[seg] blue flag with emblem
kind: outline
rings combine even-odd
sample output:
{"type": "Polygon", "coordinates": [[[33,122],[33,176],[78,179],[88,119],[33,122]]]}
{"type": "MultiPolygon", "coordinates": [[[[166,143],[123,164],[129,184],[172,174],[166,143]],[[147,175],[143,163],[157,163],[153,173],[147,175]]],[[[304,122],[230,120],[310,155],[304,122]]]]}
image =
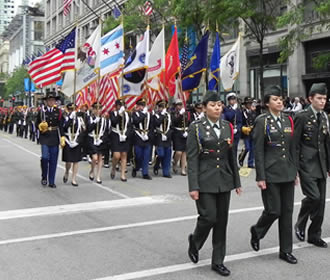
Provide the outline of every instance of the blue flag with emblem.
{"type": "Polygon", "coordinates": [[[207,68],[207,54],[208,46],[209,30],[203,36],[196,48],[194,53],[187,64],[186,68],[182,74],[182,91],[192,91],[198,87],[200,83],[202,76],[203,72],[205,72],[207,68]]]}
{"type": "Polygon", "coordinates": [[[216,32],[216,39],[214,45],[213,52],[210,63],[210,69],[209,78],[208,89],[212,91],[218,91],[219,80],[220,72],[220,58],[221,60],[220,43],[219,34],[220,33],[216,32]]]}

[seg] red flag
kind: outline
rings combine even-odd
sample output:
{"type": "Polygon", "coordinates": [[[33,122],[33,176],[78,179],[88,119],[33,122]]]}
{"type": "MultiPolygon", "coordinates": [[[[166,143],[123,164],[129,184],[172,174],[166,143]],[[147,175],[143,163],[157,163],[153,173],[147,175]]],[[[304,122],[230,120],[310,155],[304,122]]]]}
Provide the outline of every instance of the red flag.
{"type": "Polygon", "coordinates": [[[180,72],[180,66],[179,51],[178,44],[177,29],[175,26],[175,31],[171,40],[165,59],[165,68],[166,66],[165,74],[166,78],[165,81],[165,85],[168,89],[169,94],[170,96],[174,96],[176,89],[176,74],[180,72]]]}
{"type": "Polygon", "coordinates": [[[112,110],[115,104],[115,102],[118,97],[120,88],[119,83],[120,70],[116,72],[109,74],[106,75],[101,78],[100,83],[100,91],[99,102],[101,103],[102,107],[102,114],[106,112],[108,112],[112,110]]]}

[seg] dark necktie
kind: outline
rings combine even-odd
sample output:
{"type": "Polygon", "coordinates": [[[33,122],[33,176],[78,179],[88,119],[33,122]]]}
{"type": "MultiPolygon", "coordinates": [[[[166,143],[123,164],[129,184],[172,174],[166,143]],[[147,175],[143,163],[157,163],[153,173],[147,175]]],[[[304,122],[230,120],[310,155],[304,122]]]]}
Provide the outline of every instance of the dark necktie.
{"type": "Polygon", "coordinates": [[[213,128],[218,129],[219,129],[218,125],[216,123],[215,125],[214,123],[213,128]]]}
{"type": "Polygon", "coordinates": [[[282,128],[281,120],[278,116],[277,121],[277,123],[280,128],[282,128]]]}
{"type": "Polygon", "coordinates": [[[317,122],[319,126],[321,122],[321,114],[319,111],[317,114],[317,122]]]}

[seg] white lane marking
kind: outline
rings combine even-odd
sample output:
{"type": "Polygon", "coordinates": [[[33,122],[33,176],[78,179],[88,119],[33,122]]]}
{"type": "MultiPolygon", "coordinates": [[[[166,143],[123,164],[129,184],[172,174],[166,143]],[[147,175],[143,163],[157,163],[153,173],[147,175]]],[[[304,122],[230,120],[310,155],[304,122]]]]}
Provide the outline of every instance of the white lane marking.
{"type": "MultiPolygon", "coordinates": [[[[123,198],[128,198],[130,197],[120,192],[114,190],[108,187],[103,186],[102,184],[98,184],[94,182],[92,182],[86,177],[79,174],[76,176],[89,182],[95,186],[100,188],[106,191],[116,195],[123,198]]],[[[28,150],[22,146],[11,141],[7,139],[2,139],[5,141],[28,153],[39,158],[40,158],[40,155],[35,153],[28,150]]],[[[63,169],[61,170],[65,170],[65,167],[59,164],[58,163],[57,167],[63,169]]]]}
{"type": "Polygon", "coordinates": [[[168,203],[170,200],[168,196],[164,195],[165,196],[151,196],[132,198],[113,200],[71,204],[32,208],[3,211],[0,211],[0,220],[7,220],[19,218],[25,218],[30,217],[52,215],[74,213],[80,212],[97,211],[113,209],[128,207],[141,206],[146,206],[156,204],[168,203]]]}
{"type": "MultiPolygon", "coordinates": [[[[193,215],[191,216],[186,216],[175,218],[164,219],[160,220],[156,220],[144,222],[133,223],[124,225],[119,225],[106,227],[94,228],[82,230],[68,232],[56,233],[44,235],[35,236],[4,240],[0,241],[0,245],[6,245],[10,244],[28,242],[56,238],[66,237],[78,235],[112,231],[119,230],[134,228],[149,226],[179,222],[196,219],[198,215],[193,215]]],[[[264,208],[260,207],[256,207],[252,208],[238,209],[230,211],[229,210],[229,214],[238,214],[236,213],[255,211],[264,208]]],[[[329,203],[330,199],[327,199],[329,203]]]]}
{"type": "MultiPolygon", "coordinates": [[[[145,270],[128,273],[112,276],[100,278],[96,278],[93,280],[125,280],[136,279],[171,273],[193,269],[210,265],[212,259],[207,259],[199,262],[198,264],[188,263],[181,264],[168,266],[145,270]]],[[[247,259],[259,257],[272,254],[279,252],[279,247],[273,247],[271,248],[264,249],[257,252],[251,251],[227,256],[225,260],[226,262],[230,262],[247,259]]],[[[311,247],[315,245],[304,243],[296,243],[292,245],[294,250],[311,247]]],[[[324,239],[325,242],[330,243],[330,237],[324,239]]]]}

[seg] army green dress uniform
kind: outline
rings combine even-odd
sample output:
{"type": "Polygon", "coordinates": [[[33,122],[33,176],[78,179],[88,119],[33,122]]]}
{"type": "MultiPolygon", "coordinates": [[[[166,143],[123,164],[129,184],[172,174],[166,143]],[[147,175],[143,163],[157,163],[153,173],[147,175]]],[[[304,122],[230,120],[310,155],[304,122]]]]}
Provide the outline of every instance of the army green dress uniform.
{"type": "MultiPolygon", "coordinates": [[[[256,175],[256,181],[266,181],[266,189],[262,190],[262,198],[264,206],[264,210],[261,216],[255,225],[251,227],[252,236],[251,241],[252,248],[257,251],[259,250],[259,240],[265,236],[274,221],[278,219],[280,247],[280,258],[285,257],[289,254],[291,257],[292,247],[292,217],[294,205],[294,187],[297,174],[295,151],[295,147],[293,139],[294,128],[293,121],[291,117],[282,113],[277,117],[268,112],[257,117],[253,133],[253,138],[255,153],[256,175]]],[[[276,90],[269,95],[274,95],[278,96],[276,90]]]]}
{"type": "Polygon", "coordinates": [[[193,243],[197,250],[201,249],[208,236],[211,229],[213,229],[212,243],[213,245],[212,264],[222,264],[226,253],[226,234],[229,209],[231,190],[241,187],[237,164],[234,157],[233,146],[233,126],[227,121],[219,119],[217,123],[214,124],[204,116],[199,120],[192,122],[189,128],[187,140],[188,180],[190,192],[195,191],[199,191],[199,198],[196,202],[197,210],[199,215],[194,233],[189,237],[189,241],[193,243]],[[217,126],[214,129],[213,125],[217,126]]]}
{"type": "MultiPolygon", "coordinates": [[[[329,141],[329,121],[325,112],[318,112],[311,106],[307,109],[295,115],[295,132],[294,134],[296,143],[299,175],[302,191],[305,196],[302,203],[297,222],[295,226],[296,233],[300,234],[301,241],[303,241],[305,236],[305,230],[308,219],[311,218],[311,223],[308,229],[308,242],[313,243],[318,243],[318,247],[327,247],[327,244],[321,240],[321,228],[324,216],[326,193],[326,184],[327,174],[330,170],[329,141]]],[[[312,85],[311,93],[314,90],[319,93],[327,95],[325,85],[321,83],[312,85]]]]}

